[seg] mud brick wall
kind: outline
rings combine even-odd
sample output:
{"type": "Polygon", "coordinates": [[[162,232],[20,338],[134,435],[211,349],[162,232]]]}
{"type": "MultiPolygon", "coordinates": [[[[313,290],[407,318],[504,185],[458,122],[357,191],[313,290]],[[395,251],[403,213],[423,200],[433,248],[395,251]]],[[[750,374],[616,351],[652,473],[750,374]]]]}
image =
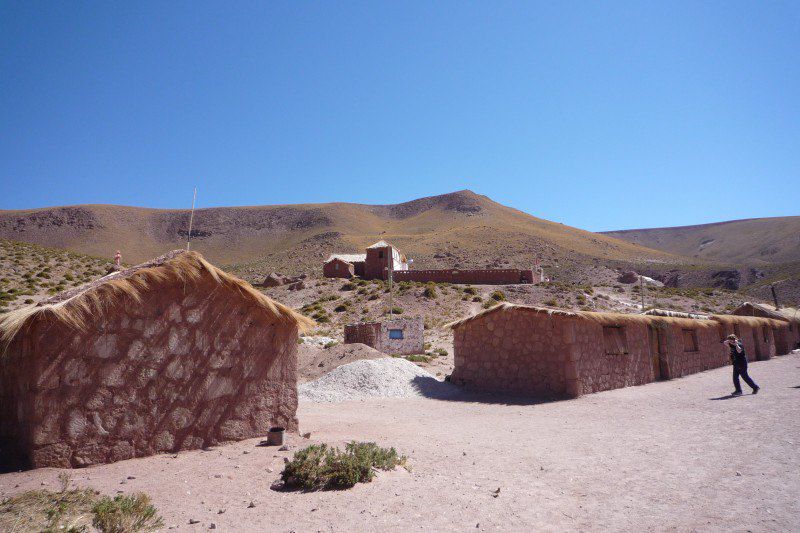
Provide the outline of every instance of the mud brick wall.
{"type": "Polygon", "coordinates": [[[405,318],[379,322],[352,324],[346,325],[344,335],[345,343],[363,343],[385,353],[392,355],[424,354],[424,320],[420,318],[405,318]],[[389,333],[390,329],[399,329],[403,331],[403,339],[391,339],[389,333]]]}
{"type": "Polygon", "coordinates": [[[445,282],[459,284],[482,284],[489,285],[529,283],[533,283],[534,278],[532,270],[504,269],[459,270],[454,269],[436,269],[432,270],[413,270],[393,272],[393,279],[397,282],[403,281],[426,282],[445,282]]]}
{"type": "Polygon", "coordinates": [[[597,323],[583,320],[570,320],[574,325],[572,335],[568,337],[568,360],[575,369],[567,368],[567,377],[571,380],[569,394],[573,396],[624,387],[644,384],[655,380],[653,359],[650,352],[648,332],[646,324],[627,324],[623,326],[628,354],[610,354],[606,353],[603,335],[603,326],[597,323]]]}
{"type": "Polygon", "coordinates": [[[727,322],[720,322],[723,331],[726,336],[732,333],[737,335],[740,339],[746,351],[748,361],[765,360],[769,359],[777,354],[774,333],[772,329],[773,322],[766,319],[761,319],[758,326],[754,327],[744,321],[740,323],[731,324],[727,322]],[[762,327],[767,327],[767,341],[764,340],[762,327]]]}
{"type": "MultiPolygon", "coordinates": [[[[499,312],[488,314],[479,319],[464,323],[454,330],[454,349],[455,365],[451,380],[470,389],[521,394],[543,397],[563,397],[572,395],[568,389],[566,368],[569,349],[567,344],[572,337],[572,324],[568,321],[533,313],[517,312],[499,312]]],[[[574,381],[578,377],[573,374],[570,378],[574,381]]]]}
{"type": "Polygon", "coordinates": [[[224,441],[262,436],[274,425],[297,429],[296,354],[296,326],[270,318],[261,309],[248,307],[235,293],[205,279],[197,287],[155,286],[144,294],[141,304],[127,300],[109,310],[83,334],[58,323],[36,322],[26,334],[19,334],[10,347],[0,373],[0,429],[4,439],[16,442],[16,451],[25,456],[32,467],[79,467],[165,452],[205,447],[224,441]]]}

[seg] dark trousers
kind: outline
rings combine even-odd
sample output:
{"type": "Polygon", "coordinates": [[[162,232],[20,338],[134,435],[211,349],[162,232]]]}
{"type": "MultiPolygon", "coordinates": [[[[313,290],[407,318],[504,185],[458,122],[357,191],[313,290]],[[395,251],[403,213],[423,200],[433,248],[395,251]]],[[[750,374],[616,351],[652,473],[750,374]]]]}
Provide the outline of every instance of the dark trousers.
{"type": "Polygon", "coordinates": [[[741,392],[741,386],[739,378],[740,377],[754,390],[758,388],[757,384],[752,379],[748,374],[747,367],[748,365],[746,360],[742,361],[735,361],[733,364],[733,383],[736,391],[741,392]]]}

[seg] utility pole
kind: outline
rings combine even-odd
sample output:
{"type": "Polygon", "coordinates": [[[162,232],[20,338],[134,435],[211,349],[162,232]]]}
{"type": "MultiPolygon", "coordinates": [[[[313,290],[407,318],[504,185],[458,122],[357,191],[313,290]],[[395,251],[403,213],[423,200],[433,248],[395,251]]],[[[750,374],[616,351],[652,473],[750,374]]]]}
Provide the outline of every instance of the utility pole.
{"type": "Polygon", "coordinates": [[[392,250],[390,249],[386,251],[388,251],[387,264],[387,277],[389,293],[389,303],[390,319],[393,315],[393,263],[392,250]]]}
{"type": "Polygon", "coordinates": [[[640,285],[641,305],[642,312],[644,313],[645,309],[645,300],[643,275],[639,274],[640,285]]]}
{"type": "Polygon", "coordinates": [[[194,212],[197,193],[197,186],[194,187],[194,192],[191,211],[189,229],[187,237],[187,243],[186,250],[189,251],[190,247],[190,242],[193,223],[193,216],[194,212]]]}

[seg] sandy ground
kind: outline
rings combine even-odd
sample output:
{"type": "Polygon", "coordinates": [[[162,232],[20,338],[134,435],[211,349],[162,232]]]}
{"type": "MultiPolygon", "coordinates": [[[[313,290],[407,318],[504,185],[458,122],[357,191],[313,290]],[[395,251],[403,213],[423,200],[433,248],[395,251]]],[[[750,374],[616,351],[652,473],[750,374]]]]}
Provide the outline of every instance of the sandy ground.
{"type": "MultiPolygon", "coordinates": [[[[795,354],[751,365],[751,374],[763,387],[761,394],[721,400],[731,389],[728,367],[671,381],[589,395],[572,401],[529,404],[477,396],[459,402],[428,399],[374,401],[342,404],[302,404],[299,414],[303,431],[312,431],[312,441],[372,440],[396,447],[410,457],[411,473],[403,470],[381,475],[373,482],[342,492],[286,493],[269,490],[289,453],[257,445],[259,440],[249,440],[209,450],[158,456],[72,471],[74,481],[108,493],[145,491],[151,494],[169,526],[186,531],[208,529],[213,522],[220,531],[325,531],[490,530],[799,531],[800,523],[800,355],[795,354]]],[[[57,488],[58,469],[0,475],[2,495],[43,486],[57,488]]],[[[293,437],[294,446],[310,442],[293,437]]]]}

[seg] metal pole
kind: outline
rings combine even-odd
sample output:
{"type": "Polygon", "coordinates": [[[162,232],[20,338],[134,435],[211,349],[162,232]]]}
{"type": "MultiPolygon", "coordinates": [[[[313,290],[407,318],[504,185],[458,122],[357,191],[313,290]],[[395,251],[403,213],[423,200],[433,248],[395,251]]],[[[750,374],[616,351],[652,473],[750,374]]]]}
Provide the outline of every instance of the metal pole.
{"type": "Polygon", "coordinates": [[[193,216],[195,208],[196,197],[197,193],[197,186],[194,187],[194,192],[191,212],[190,219],[189,229],[187,237],[187,245],[186,250],[189,251],[190,247],[190,241],[193,223],[193,216]]]}
{"type": "Polygon", "coordinates": [[[645,310],[645,301],[644,288],[643,275],[639,274],[640,283],[641,305],[642,312],[646,311],[645,310]]]}

